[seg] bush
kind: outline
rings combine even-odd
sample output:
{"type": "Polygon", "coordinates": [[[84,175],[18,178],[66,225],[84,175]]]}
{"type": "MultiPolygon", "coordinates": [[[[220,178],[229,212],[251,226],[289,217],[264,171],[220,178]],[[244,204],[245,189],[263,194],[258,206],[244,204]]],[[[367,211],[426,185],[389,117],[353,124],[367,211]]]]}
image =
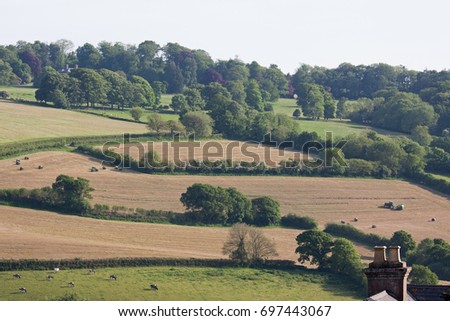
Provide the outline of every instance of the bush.
{"type": "Polygon", "coordinates": [[[341,237],[357,242],[370,246],[380,246],[384,245],[386,246],[390,244],[390,240],[384,237],[371,233],[367,234],[360,230],[350,225],[342,225],[334,223],[328,223],[324,231],[332,235],[337,237],[341,237]]]}
{"type": "Polygon", "coordinates": [[[317,228],[317,222],[312,218],[308,216],[298,216],[294,214],[288,214],[288,215],[281,218],[280,224],[281,226],[297,228],[298,229],[312,229],[317,228]]]}
{"type": "Polygon", "coordinates": [[[8,92],[6,91],[0,91],[0,98],[4,99],[8,99],[10,96],[8,92]]]}

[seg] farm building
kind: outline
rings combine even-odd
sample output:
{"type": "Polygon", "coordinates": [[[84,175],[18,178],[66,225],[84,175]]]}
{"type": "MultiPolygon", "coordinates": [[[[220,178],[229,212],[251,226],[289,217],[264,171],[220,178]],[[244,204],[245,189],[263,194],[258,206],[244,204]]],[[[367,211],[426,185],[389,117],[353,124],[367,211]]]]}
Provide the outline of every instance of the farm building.
{"type": "Polygon", "coordinates": [[[386,246],[375,246],[374,260],[364,271],[367,277],[368,283],[368,296],[365,301],[450,301],[450,286],[432,285],[417,285],[407,284],[407,279],[411,269],[406,263],[401,261],[400,252],[400,246],[390,246],[388,258],[386,258],[386,246]]]}

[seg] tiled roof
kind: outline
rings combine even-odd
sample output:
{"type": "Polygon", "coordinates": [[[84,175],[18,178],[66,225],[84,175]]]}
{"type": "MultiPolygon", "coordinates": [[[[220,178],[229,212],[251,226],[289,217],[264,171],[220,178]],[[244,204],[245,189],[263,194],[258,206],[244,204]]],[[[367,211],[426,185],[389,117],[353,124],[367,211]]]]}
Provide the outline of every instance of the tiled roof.
{"type": "Polygon", "coordinates": [[[414,285],[408,284],[407,287],[408,292],[418,301],[450,301],[450,286],[436,285],[414,285]]]}

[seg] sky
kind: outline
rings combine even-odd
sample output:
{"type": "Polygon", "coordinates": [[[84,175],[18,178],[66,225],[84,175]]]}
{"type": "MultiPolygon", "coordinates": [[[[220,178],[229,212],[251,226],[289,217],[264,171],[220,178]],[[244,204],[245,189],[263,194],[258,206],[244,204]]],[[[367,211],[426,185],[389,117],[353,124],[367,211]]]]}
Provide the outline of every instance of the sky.
{"type": "Polygon", "coordinates": [[[382,62],[394,65],[402,65],[414,70],[433,69],[450,69],[450,0],[245,0],[38,0],[23,0],[19,1],[6,1],[1,4],[0,27],[0,45],[15,44],[18,40],[33,41],[38,40],[50,43],[62,38],[72,40],[76,47],[87,42],[97,44],[101,41],[119,42],[136,45],[146,40],[152,40],[162,45],[172,41],[192,49],[205,49],[214,60],[238,57],[245,62],[256,61],[265,66],[276,64],[286,73],[292,73],[303,63],[333,68],[344,62],[355,64],[369,64],[382,62]]]}

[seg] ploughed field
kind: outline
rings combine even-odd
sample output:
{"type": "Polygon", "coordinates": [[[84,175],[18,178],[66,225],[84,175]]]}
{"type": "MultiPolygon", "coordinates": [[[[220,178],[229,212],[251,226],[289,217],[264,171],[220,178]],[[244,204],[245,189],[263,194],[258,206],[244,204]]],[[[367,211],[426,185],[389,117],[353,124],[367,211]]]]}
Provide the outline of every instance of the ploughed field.
{"type": "MultiPolygon", "coordinates": [[[[100,258],[129,257],[214,258],[227,258],[222,253],[222,247],[228,235],[228,228],[179,226],[166,224],[154,224],[99,220],[28,209],[0,206],[0,259],[11,258],[15,259],[32,258],[42,259],[83,258],[91,259],[100,258]]],[[[296,260],[295,247],[295,237],[299,234],[299,230],[274,228],[264,230],[264,234],[275,242],[280,259],[296,260]]]]}
{"type": "Polygon", "coordinates": [[[83,136],[104,135],[128,133],[144,133],[148,131],[144,124],[140,124],[113,120],[92,115],[60,109],[41,107],[0,100],[0,118],[2,122],[0,126],[0,144],[18,141],[45,138],[75,136],[83,136]]]}
{"type": "MultiPolygon", "coordinates": [[[[89,171],[92,166],[100,166],[99,161],[84,155],[61,152],[44,152],[30,155],[30,160],[22,161],[23,171],[19,171],[13,159],[0,161],[0,189],[9,188],[35,188],[51,185],[59,174],[88,178],[94,188],[92,204],[105,204],[147,209],[168,210],[183,212],[184,208],[179,200],[181,195],[187,187],[195,183],[208,183],[216,186],[235,187],[251,198],[267,195],[280,202],[282,214],[294,213],[300,215],[307,215],[316,219],[322,227],[328,222],[339,222],[344,221],[366,232],[371,232],[390,237],[394,231],[402,229],[412,234],[417,241],[427,237],[439,237],[450,241],[450,217],[448,211],[450,203],[447,197],[404,181],[394,180],[304,177],[262,176],[230,176],[156,175],[142,174],[126,170],[118,171],[111,167],[93,173],[89,171]],[[388,200],[405,204],[405,211],[395,211],[378,207],[388,200]],[[358,217],[358,222],[350,222],[354,217],[358,217]],[[41,170],[36,169],[40,165],[45,167],[41,170]],[[436,218],[436,222],[431,222],[432,217],[436,218]],[[377,225],[373,230],[372,225],[377,225]]],[[[222,229],[213,229],[217,232],[222,229]]]]}
{"type": "Polygon", "coordinates": [[[303,159],[303,153],[280,149],[266,146],[253,142],[248,142],[224,140],[210,141],[184,142],[155,142],[122,144],[120,147],[110,147],[109,149],[122,155],[128,155],[137,160],[142,159],[149,150],[153,150],[157,152],[161,159],[165,161],[170,161],[177,164],[191,160],[213,161],[220,160],[233,160],[233,162],[254,162],[258,163],[263,162],[269,167],[277,167],[281,161],[290,159],[299,161],[303,159]]]}

